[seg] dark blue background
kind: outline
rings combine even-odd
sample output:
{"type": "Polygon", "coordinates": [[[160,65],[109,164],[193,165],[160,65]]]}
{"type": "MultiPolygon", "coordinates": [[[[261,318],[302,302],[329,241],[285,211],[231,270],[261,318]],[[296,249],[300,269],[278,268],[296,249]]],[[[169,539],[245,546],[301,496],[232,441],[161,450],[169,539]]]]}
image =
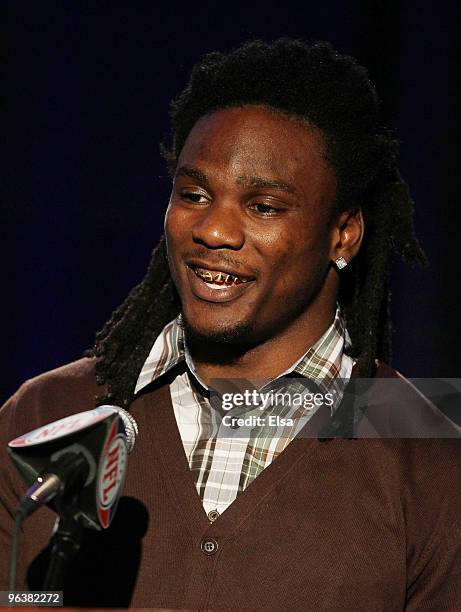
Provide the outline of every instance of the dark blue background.
{"type": "Polygon", "coordinates": [[[169,179],[157,145],[169,133],[168,102],[185,86],[191,67],[205,51],[227,50],[249,38],[273,39],[283,35],[331,41],[340,51],[353,54],[367,67],[384,101],[383,117],[400,132],[402,173],[409,182],[416,205],[416,228],[432,264],[428,272],[410,270],[399,264],[393,276],[394,365],[410,376],[457,376],[459,372],[458,272],[460,232],[458,151],[461,132],[459,113],[460,12],[445,3],[425,2],[365,1],[301,3],[297,6],[288,2],[187,3],[138,1],[65,1],[55,2],[14,2],[2,5],[3,49],[6,53],[7,128],[6,133],[7,205],[2,224],[3,263],[6,267],[2,285],[3,322],[0,400],[6,399],[24,379],[74,359],[93,343],[94,335],[133,286],[142,279],[153,247],[161,234],[163,213],[169,196],[169,179]]]}

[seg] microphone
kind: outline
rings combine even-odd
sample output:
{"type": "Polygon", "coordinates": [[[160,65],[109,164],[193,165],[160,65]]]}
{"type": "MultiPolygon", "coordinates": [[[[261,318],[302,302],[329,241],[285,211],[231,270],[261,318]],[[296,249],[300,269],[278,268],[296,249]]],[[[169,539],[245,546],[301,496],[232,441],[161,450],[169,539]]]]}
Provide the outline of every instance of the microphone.
{"type": "Polygon", "coordinates": [[[16,467],[29,486],[17,510],[23,520],[42,505],[47,504],[60,514],[70,515],[84,526],[99,530],[108,527],[115,513],[124,479],[127,465],[127,454],[133,450],[138,432],[137,423],[131,414],[118,406],[104,405],[92,410],[81,412],[48,424],[25,434],[9,442],[8,451],[16,467]]]}

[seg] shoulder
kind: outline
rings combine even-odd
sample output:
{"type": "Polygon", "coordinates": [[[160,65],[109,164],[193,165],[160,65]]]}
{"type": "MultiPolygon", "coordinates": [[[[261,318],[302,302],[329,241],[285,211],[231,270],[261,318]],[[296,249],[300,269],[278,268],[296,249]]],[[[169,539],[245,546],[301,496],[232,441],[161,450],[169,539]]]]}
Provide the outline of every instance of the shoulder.
{"type": "Polygon", "coordinates": [[[95,369],[96,359],[85,358],[44,373],[25,382],[16,392],[0,409],[0,533],[10,519],[3,512],[11,513],[17,502],[23,488],[22,480],[10,461],[7,451],[8,442],[15,438],[36,428],[78,412],[93,408],[96,404],[96,397],[104,389],[96,384],[95,369]]]}
{"type": "Polygon", "coordinates": [[[389,438],[440,439],[461,439],[461,428],[440,409],[440,399],[439,395],[435,404],[435,389],[439,389],[436,379],[432,380],[426,379],[425,393],[410,380],[385,363],[378,362],[375,377],[370,381],[358,381],[356,386],[358,390],[358,411],[361,417],[361,421],[359,425],[359,437],[389,438]]]}
{"type": "Polygon", "coordinates": [[[48,422],[62,418],[70,414],[90,409],[96,405],[97,397],[104,389],[96,383],[95,367],[96,359],[92,358],[81,359],[44,373],[26,381],[4,405],[0,410],[0,430],[6,434],[9,439],[48,422]]]}
{"type": "Polygon", "coordinates": [[[59,383],[59,381],[77,380],[81,380],[89,376],[94,375],[96,359],[85,357],[40,374],[28,380],[22,385],[20,389],[27,389],[51,383],[59,383]]]}

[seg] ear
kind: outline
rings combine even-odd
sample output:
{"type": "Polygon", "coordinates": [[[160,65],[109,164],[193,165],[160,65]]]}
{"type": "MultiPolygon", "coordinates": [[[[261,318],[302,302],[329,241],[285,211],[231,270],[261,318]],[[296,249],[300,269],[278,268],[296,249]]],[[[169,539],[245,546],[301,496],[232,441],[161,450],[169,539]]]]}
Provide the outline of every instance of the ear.
{"type": "MultiPolygon", "coordinates": [[[[332,248],[330,257],[332,261],[336,262],[339,258],[344,258],[346,264],[350,263],[357,254],[361,245],[364,233],[364,222],[361,208],[357,209],[352,209],[339,214],[334,223],[333,234],[332,248]]],[[[343,261],[341,268],[345,265],[343,261]]]]}

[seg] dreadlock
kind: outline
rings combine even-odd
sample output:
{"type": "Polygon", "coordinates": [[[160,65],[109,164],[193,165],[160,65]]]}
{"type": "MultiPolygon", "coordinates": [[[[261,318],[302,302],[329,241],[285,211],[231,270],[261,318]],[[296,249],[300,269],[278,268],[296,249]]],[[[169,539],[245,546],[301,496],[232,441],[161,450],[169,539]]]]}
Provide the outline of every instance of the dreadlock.
{"type": "MultiPolygon", "coordinates": [[[[391,133],[379,125],[379,100],[365,70],[353,58],[337,54],[327,42],[309,44],[304,41],[282,38],[272,43],[249,41],[228,54],[214,52],[207,55],[193,68],[189,82],[178,98],[171,103],[172,143],[170,147],[162,145],[162,152],[173,176],[179,155],[190,131],[197,121],[206,114],[226,108],[251,104],[265,105],[285,115],[304,120],[322,130],[327,142],[327,157],[339,180],[335,203],[338,212],[361,207],[366,229],[364,241],[357,257],[341,274],[340,301],[352,342],[349,353],[357,359],[354,375],[364,377],[373,375],[376,358],[390,361],[389,272],[390,258],[396,252],[408,263],[425,263],[425,258],[413,231],[413,205],[407,187],[396,166],[397,142],[391,133]]],[[[86,354],[97,357],[97,381],[108,385],[108,394],[100,400],[110,400],[126,406],[132,401],[135,382],[154,340],[166,323],[178,314],[179,306],[168,270],[164,237],[154,251],[145,278],[132,291],[97,336],[95,346],[86,354]]]]}

